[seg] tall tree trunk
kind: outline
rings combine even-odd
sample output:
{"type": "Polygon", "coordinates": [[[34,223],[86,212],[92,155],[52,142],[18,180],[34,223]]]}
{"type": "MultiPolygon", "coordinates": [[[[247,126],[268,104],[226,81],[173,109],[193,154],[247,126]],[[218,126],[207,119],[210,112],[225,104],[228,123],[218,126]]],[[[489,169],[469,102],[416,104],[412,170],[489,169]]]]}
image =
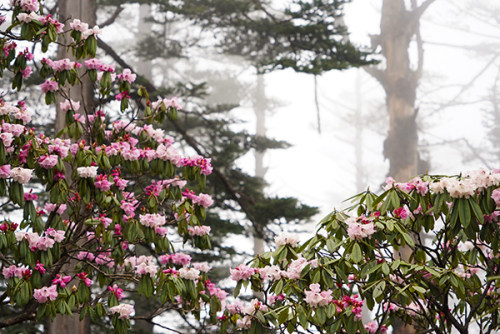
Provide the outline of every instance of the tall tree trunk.
{"type": "MultiPolygon", "coordinates": [[[[389,116],[389,131],[384,144],[384,155],[389,161],[390,166],[389,173],[396,181],[405,182],[417,174],[425,171],[425,164],[420,162],[418,151],[418,137],[416,119],[418,109],[415,108],[416,92],[419,80],[422,76],[423,58],[423,49],[419,26],[420,19],[425,10],[436,0],[427,0],[418,5],[416,0],[410,0],[411,8],[407,8],[404,0],[384,0],[382,6],[382,12],[379,36],[372,36],[373,48],[380,46],[385,60],[385,69],[371,67],[366,70],[379,81],[383,87],[386,95],[386,105],[389,116]],[[410,61],[409,47],[414,37],[416,39],[418,54],[416,69],[412,69],[410,61]]],[[[404,324],[399,321],[394,327],[393,334],[415,333],[415,328],[404,324]]],[[[401,258],[408,260],[411,255],[411,250],[408,246],[399,251],[401,258]]]]}
{"type": "MultiPolygon", "coordinates": [[[[151,16],[151,6],[148,4],[141,4],[139,8],[139,17],[138,26],[139,38],[148,38],[152,32],[152,23],[146,19],[151,16]]],[[[139,294],[135,294],[132,298],[134,298],[136,314],[139,315],[149,316],[158,305],[155,305],[155,300],[151,299],[139,294]]],[[[152,71],[152,64],[150,59],[138,59],[135,65],[135,69],[139,75],[144,77],[151,82],[153,82],[152,71]]],[[[134,328],[136,332],[142,334],[153,333],[154,325],[150,321],[144,320],[136,320],[134,328]]],[[[141,247],[142,248],[138,248],[138,254],[145,255],[150,255],[149,252],[141,247]]]]}
{"type": "MultiPolygon", "coordinates": [[[[70,19],[79,19],[83,22],[87,22],[91,28],[96,24],[96,14],[97,6],[95,0],[65,0],[63,1],[59,1],[59,20],[64,21],[70,19]]],[[[91,114],[95,103],[93,83],[85,77],[80,86],[76,86],[71,89],[71,98],[76,101],[80,101],[83,110],[85,110],[91,114]]],[[[65,115],[58,110],[56,114],[56,120],[55,125],[56,133],[62,129],[65,125],[65,115]]],[[[57,59],[73,58],[70,50],[60,45],[57,52],[57,59]]],[[[66,37],[68,44],[71,39],[68,34],[66,37]]],[[[69,21],[65,25],[69,25],[69,21]]],[[[57,104],[57,108],[59,108],[58,103],[57,104]]]]}
{"type": "Polygon", "coordinates": [[[355,93],[356,105],[354,113],[355,135],[355,158],[356,180],[356,192],[358,193],[364,190],[366,185],[365,178],[365,173],[363,163],[363,133],[364,129],[363,112],[363,104],[361,88],[361,73],[358,69],[355,86],[355,93]]]}
{"type": "MultiPolygon", "coordinates": [[[[264,75],[258,72],[257,76],[256,89],[253,101],[253,107],[256,118],[256,137],[266,137],[266,103],[265,88],[264,75]]],[[[255,152],[255,176],[264,179],[267,170],[264,166],[263,160],[265,152],[257,150],[255,152]]],[[[256,256],[264,252],[264,241],[257,231],[254,234],[254,255],[256,256]]]]}
{"type": "Polygon", "coordinates": [[[383,0],[382,13],[379,36],[372,36],[373,47],[380,46],[385,60],[385,70],[371,67],[366,70],[380,82],[386,92],[386,104],[389,117],[389,132],[384,144],[384,156],[389,160],[390,166],[389,175],[402,182],[407,181],[413,176],[421,172],[425,172],[425,165],[419,160],[418,149],[418,138],[416,121],[417,111],[415,107],[416,91],[423,67],[423,49],[419,29],[419,20],[424,12],[435,0],[424,1],[421,5],[417,5],[416,0],[412,0],[411,9],[407,9],[404,0],[383,0]],[[409,46],[415,36],[418,49],[416,69],[412,69],[410,62],[409,46]]]}
{"type": "MultiPolygon", "coordinates": [[[[64,21],[75,18],[87,23],[91,27],[96,24],[96,5],[95,0],[67,0],[63,1],[59,1],[59,20],[64,21]]],[[[78,314],[76,314],[71,317],[66,315],[57,315],[55,319],[48,325],[47,333],[52,334],[70,333],[75,334],[81,334],[90,333],[90,320],[87,318],[80,322],[78,314]]],[[[76,86],[72,87],[70,96],[73,100],[81,102],[81,112],[86,111],[91,114],[95,105],[92,83],[88,80],[84,79],[80,86],[76,86]]],[[[55,125],[55,130],[57,134],[65,125],[65,115],[59,108],[59,102],[63,100],[58,100],[55,125]]],[[[58,59],[73,58],[71,53],[65,46],[59,46],[57,54],[58,59]]],[[[68,262],[61,270],[67,273],[75,266],[68,262]]],[[[71,173],[68,167],[66,173],[71,173]]],[[[69,286],[74,284],[70,281],[69,286]]],[[[68,43],[62,40],[63,44],[68,43]]],[[[65,36],[68,40],[70,36],[65,36]]]]}
{"type": "MultiPolygon", "coordinates": [[[[152,32],[152,23],[148,19],[151,15],[151,6],[148,4],[141,4],[139,10],[139,17],[138,28],[139,38],[145,38],[150,36],[152,32]]],[[[154,82],[152,75],[152,63],[150,59],[138,59],[135,66],[137,73],[146,78],[151,82],[154,82]]]]}

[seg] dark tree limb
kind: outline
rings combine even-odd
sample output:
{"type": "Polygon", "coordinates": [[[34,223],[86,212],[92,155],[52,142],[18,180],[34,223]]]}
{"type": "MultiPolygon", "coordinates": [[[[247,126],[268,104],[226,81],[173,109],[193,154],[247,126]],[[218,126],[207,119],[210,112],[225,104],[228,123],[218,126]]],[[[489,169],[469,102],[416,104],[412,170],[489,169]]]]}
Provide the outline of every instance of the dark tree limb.
{"type": "Polygon", "coordinates": [[[118,17],[119,15],[124,9],[120,4],[119,6],[117,6],[113,14],[107,20],[100,24],[99,25],[100,28],[102,28],[110,25],[113,24],[118,17]]]}

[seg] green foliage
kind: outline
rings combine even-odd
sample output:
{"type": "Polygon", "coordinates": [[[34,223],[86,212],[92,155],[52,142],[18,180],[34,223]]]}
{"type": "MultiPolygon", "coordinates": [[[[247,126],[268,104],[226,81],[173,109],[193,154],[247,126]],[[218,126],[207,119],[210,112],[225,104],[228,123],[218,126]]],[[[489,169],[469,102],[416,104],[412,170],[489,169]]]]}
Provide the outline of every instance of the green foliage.
{"type": "Polygon", "coordinates": [[[255,333],[254,322],[266,328],[292,333],[300,326],[305,329],[314,327],[320,333],[345,332],[365,331],[360,320],[361,304],[365,303],[374,313],[375,319],[370,328],[383,332],[398,319],[413,325],[419,331],[430,331],[438,333],[469,332],[473,326],[478,326],[488,333],[495,333],[500,327],[497,320],[500,313],[499,294],[499,199],[500,173],[478,170],[465,177],[450,178],[425,175],[410,182],[391,185],[381,196],[367,191],[354,196],[350,215],[336,210],[322,220],[317,234],[300,246],[290,235],[281,239],[276,250],[256,258],[245,279],[237,278],[239,286],[251,286],[253,290],[265,292],[265,304],[257,306],[263,313],[258,314],[255,299],[246,312],[226,313],[230,322],[250,333],[255,333]],[[426,241],[422,235],[429,232],[430,241],[426,241]]]}

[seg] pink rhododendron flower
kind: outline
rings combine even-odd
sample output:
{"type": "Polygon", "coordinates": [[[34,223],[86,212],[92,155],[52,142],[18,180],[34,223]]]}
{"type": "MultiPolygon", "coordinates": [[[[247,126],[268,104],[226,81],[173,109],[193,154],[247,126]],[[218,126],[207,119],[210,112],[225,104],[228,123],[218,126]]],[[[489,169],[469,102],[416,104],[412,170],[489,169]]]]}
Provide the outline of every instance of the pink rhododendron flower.
{"type": "Polygon", "coordinates": [[[389,313],[397,311],[399,308],[396,304],[389,302],[385,302],[387,303],[383,304],[383,308],[384,312],[389,312],[389,313]]]}
{"type": "Polygon", "coordinates": [[[29,13],[21,13],[16,16],[17,19],[21,22],[28,23],[32,21],[33,20],[37,20],[39,19],[39,15],[37,13],[33,12],[29,13]]]}
{"type": "Polygon", "coordinates": [[[25,79],[30,77],[32,73],[33,72],[32,67],[28,66],[25,67],[27,68],[20,70],[20,71],[23,78],[25,79]]]}
{"type": "Polygon", "coordinates": [[[12,168],[10,172],[10,176],[17,182],[21,184],[24,184],[28,182],[31,178],[33,170],[32,169],[28,169],[17,167],[13,168],[12,168]]]}
{"type": "Polygon", "coordinates": [[[405,207],[400,207],[396,209],[393,212],[394,217],[403,219],[407,219],[409,215],[408,216],[408,212],[405,207]]]}
{"type": "Polygon", "coordinates": [[[321,291],[320,286],[320,285],[316,283],[317,284],[310,284],[309,287],[310,290],[304,290],[304,292],[306,296],[305,301],[310,305],[313,307],[320,306],[324,306],[330,303],[333,299],[331,295],[332,291],[331,290],[321,291]]]}
{"type": "Polygon", "coordinates": [[[2,165],[4,166],[0,166],[0,178],[4,178],[5,179],[9,177],[10,177],[11,167],[11,165],[2,165]]]}
{"type": "Polygon", "coordinates": [[[248,266],[244,264],[240,265],[234,269],[230,269],[231,277],[232,280],[237,281],[243,280],[247,280],[256,272],[256,268],[253,268],[248,266]]]}
{"type": "Polygon", "coordinates": [[[193,203],[197,204],[206,208],[212,205],[214,201],[213,200],[211,196],[207,194],[200,193],[197,197],[197,198],[193,200],[193,203]]]}
{"type": "Polygon", "coordinates": [[[123,91],[121,92],[115,96],[116,100],[120,101],[124,98],[130,99],[130,96],[129,96],[127,91],[123,91]]]}
{"type": "Polygon", "coordinates": [[[274,238],[277,247],[279,247],[285,245],[290,245],[291,247],[295,247],[299,244],[300,240],[298,234],[284,233],[283,233],[274,238]]]}
{"type": "Polygon", "coordinates": [[[27,201],[31,201],[38,200],[38,196],[37,194],[33,194],[31,191],[33,190],[31,189],[29,193],[24,193],[24,200],[27,201]]]}
{"type": "Polygon", "coordinates": [[[354,217],[350,217],[345,220],[348,226],[347,232],[349,236],[352,240],[357,240],[362,239],[367,237],[371,237],[372,234],[375,233],[375,227],[374,223],[361,217],[361,222],[358,222],[358,218],[354,217]]]}
{"type": "Polygon", "coordinates": [[[18,267],[14,265],[12,265],[8,267],[4,267],[2,271],[3,276],[7,279],[14,277],[22,278],[23,277],[23,273],[26,268],[18,267]]]}
{"type": "Polygon", "coordinates": [[[95,259],[95,255],[93,253],[84,251],[82,251],[77,254],[77,257],[79,260],[83,260],[88,259],[89,261],[93,261],[95,259]]]}
{"type": "Polygon", "coordinates": [[[12,144],[14,137],[12,133],[0,133],[0,139],[5,147],[10,147],[12,144]]]}
{"type": "Polygon", "coordinates": [[[46,230],[46,234],[53,238],[54,238],[55,241],[59,243],[63,241],[65,238],[65,231],[63,230],[56,230],[53,228],[49,228],[46,230]]]}
{"type": "Polygon", "coordinates": [[[70,70],[74,68],[76,63],[72,61],[68,58],[63,58],[65,59],[61,59],[54,61],[50,62],[49,66],[51,66],[55,72],[60,72],[66,70],[70,70]]]}
{"type": "Polygon", "coordinates": [[[58,83],[55,81],[50,80],[46,80],[43,84],[40,85],[41,88],[43,93],[46,93],[56,91],[58,90],[58,83]]]}
{"type": "Polygon", "coordinates": [[[211,227],[207,226],[196,226],[188,228],[189,233],[193,236],[202,236],[207,235],[210,233],[211,229],[211,227]]]}
{"type": "Polygon", "coordinates": [[[105,192],[106,191],[110,190],[112,183],[108,181],[108,179],[107,175],[102,174],[98,174],[100,175],[97,175],[96,180],[94,183],[95,187],[101,191],[105,192]]]}
{"type": "Polygon", "coordinates": [[[91,167],[78,167],[77,170],[78,175],[82,178],[94,178],[98,175],[97,174],[98,167],[94,166],[89,166],[91,167]]]}
{"type": "Polygon", "coordinates": [[[101,29],[96,25],[92,28],[90,28],[86,30],[82,33],[82,39],[87,39],[88,37],[93,35],[93,36],[97,35],[101,33],[101,29]]]}
{"type": "Polygon", "coordinates": [[[165,217],[159,214],[147,214],[145,215],[140,215],[139,218],[141,224],[145,226],[153,228],[158,227],[165,225],[166,222],[165,217]]]}
{"type": "Polygon", "coordinates": [[[204,272],[208,272],[212,267],[207,264],[209,263],[205,262],[197,262],[192,264],[193,268],[194,268],[200,271],[204,272]]]}
{"type": "Polygon", "coordinates": [[[123,70],[122,74],[118,75],[118,79],[122,81],[126,81],[130,83],[133,83],[136,79],[136,74],[133,74],[130,69],[127,68],[123,70]]]}
{"type": "Polygon", "coordinates": [[[182,278],[190,280],[194,280],[193,281],[198,279],[200,272],[200,271],[194,268],[191,268],[183,267],[179,269],[179,276],[182,278]]]}
{"type": "Polygon", "coordinates": [[[173,253],[175,254],[171,254],[169,259],[173,264],[185,266],[189,265],[191,261],[191,256],[181,253],[173,253]]]}
{"type": "Polygon", "coordinates": [[[21,7],[23,10],[28,12],[37,11],[39,10],[39,4],[38,0],[21,0],[20,3],[21,7]]]}
{"type": "Polygon", "coordinates": [[[40,157],[39,162],[40,166],[46,169],[51,169],[57,165],[58,161],[58,156],[56,155],[44,155],[40,157]]]}
{"type": "Polygon", "coordinates": [[[82,32],[86,31],[89,27],[87,23],[83,22],[78,19],[74,19],[70,24],[71,29],[82,32]]]}
{"type": "Polygon", "coordinates": [[[82,281],[83,279],[84,284],[86,284],[89,288],[92,284],[92,280],[91,280],[87,277],[87,273],[85,272],[81,272],[83,273],[77,273],[77,275],[82,281]]]}
{"type": "Polygon", "coordinates": [[[382,334],[388,333],[387,332],[387,327],[383,325],[382,325],[379,327],[376,321],[372,321],[367,324],[364,325],[365,328],[368,333],[377,333],[377,331],[382,334]]]}
{"type": "Polygon", "coordinates": [[[64,288],[68,282],[69,283],[71,280],[71,276],[62,276],[58,274],[57,274],[55,279],[52,280],[52,284],[55,286],[59,285],[62,288],[64,288]]]}
{"type": "Polygon", "coordinates": [[[119,288],[116,283],[112,286],[108,286],[108,290],[116,296],[118,301],[122,299],[123,297],[123,289],[119,288]]]}
{"type": "Polygon", "coordinates": [[[111,313],[115,314],[119,314],[119,318],[122,319],[128,319],[133,312],[134,312],[134,308],[133,305],[127,304],[120,304],[116,306],[110,308],[111,313]]]}
{"type": "Polygon", "coordinates": [[[66,112],[69,110],[73,110],[77,113],[80,107],[80,102],[78,101],[74,101],[70,99],[67,99],[65,100],[59,104],[61,111],[66,112]]]}
{"type": "Polygon", "coordinates": [[[34,270],[38,271],[38,273],[39,271],[41,275],[45,274],[46,270],[43,263],[39,263],[38,259],[37,262],[34,268],[34,270]]]}
{"type": "Polygon", "coordinates": [[[281,270],[279,266],[275,265],[271,266],[266,266],[262,268],[259,268],[258,271],[259,274],[263,280],[272,280],[270,281],[278,280],[285,276],[285,272],[281,270]]]}
{"type": "Polygon", "coordinates": [[[53,285],[49,287],[43,287],[40,289],[34,289],[33,296],[38,302],[38,303],[42,304],[48,301],[48,300],[52,301],[56,300],[58,296],[57,287],[56,285],[53,285]]]}
{"type": "Polygon", "coordinates": [[[84,63],[87,68],[93,70],[99,69],[102,64],[101,60],[100,60],[96,58],[92,58],[92,59],[85,60],[84,63]]]}
{"type": "Polygon", "coordinates": [[[495,202],[496,206],[500,206],[500,188],[498,188],[494,190],[493,191],[491,196],[492,198],[495,202]]]}

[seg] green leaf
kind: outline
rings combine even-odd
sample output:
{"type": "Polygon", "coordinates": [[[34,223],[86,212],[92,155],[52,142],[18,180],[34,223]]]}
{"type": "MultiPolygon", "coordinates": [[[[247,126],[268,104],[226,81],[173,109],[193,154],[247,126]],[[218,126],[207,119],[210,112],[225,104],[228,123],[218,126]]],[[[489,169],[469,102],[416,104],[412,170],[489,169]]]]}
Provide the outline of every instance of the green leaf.
{"type": "Polygon", "coordinates": [[[388,230],[392,232],[394,229],[394,224],[392,220],[390,219],[385,222],[385,223],[388,230]]]}
{"type": "Polygon", "coordinates": [[[426,294],[427,292],[428,291],[424,288],[420,286],[414,285],[413,288],[416,291],[421,293],[422,294],[426,294]]]}
{"type": "Polygon", "coordinates": [[[276,284],[275,285],[274,292],[277,296],[278,295],[281,293],[283,286],[283,280],[278,280],[276,284]]]}
{"type": "Polygon", "coordinates": [[[469,201],[466,199],[459,199],[456,203],[458,204],[459,218],[463,226],[466,228],[470,225],[471,215],[469,201]]]}
{"type": "Polygon", "coordinates": [[[308,327],[308,323],[309,325],[307,318],[308,318],[306,312],[302,306],[298,305],[297,308],[297,310],[299,321],[302,327],[304,327],[306,330],[308,327]]]}
{"type": "Polygon", "coordinates": [[[240,279],[240,281],[238,281],[234,291],[234,297],[237,297],[239,294],[243,283],[240,279]]]}
{"type": "Polygon", "coordinates": [[[380,281],[375,287],[373,292],[373,296],[377,302],[381,302],[382,299],[383,299],[383,295],[384,291],[385,291],[386,283],[385,281],[380,281]],[[378,298],[381,297],[382,297],[382,298],[378,298]]]}
{"type": "Polygon", "coordinates": [[[351,258],[354,263],[358,263],[362,261],[363,258],[362,257],[361,249],[358,243],[356,242],[355,241],[351,252],[351,258]]]}
{"type": "Polygon", "coordinates": [[[278,322],[279,324],[283,324],[288,318],[288,308],[284,308],[279,314],[278,318],[278,322]]]}
{"type": "Polygon", "coordinates": [[[258,319],[262,324],[266,324],[267,322],[264,316],[261,311],[257,311],[256,314],[256,315],[258,319]]]}
{"type": "Polygon", "coordinates": [[[415,245],[415,243],[412,237],[408,234],[404,232],[400,235],[402,235],[406,243],[407,244],[411,247],[414,247],[415,245]]]}
{"type": "Polygon", "coordinates": [[[382,264],[382,272],[386,275],[388,275],[390,273],[390,269],[386,262],[384,261],[382,264]]]}
{"type": "Polygon", "coordinates": [[[326,313],[324,309],[324,307],[321,307],[316,310],[315,317],[317,321],[320,325],[322,325],[326,322],[327,318],[326,313]]]}
{"type": "Polygon", "coordinates": [[[479,221],[482,225],[484,222],[484,218],[483,213],[478,203],[473,199],[469,199],[469,203],[473,211],[474,215],[479,221]]]}

